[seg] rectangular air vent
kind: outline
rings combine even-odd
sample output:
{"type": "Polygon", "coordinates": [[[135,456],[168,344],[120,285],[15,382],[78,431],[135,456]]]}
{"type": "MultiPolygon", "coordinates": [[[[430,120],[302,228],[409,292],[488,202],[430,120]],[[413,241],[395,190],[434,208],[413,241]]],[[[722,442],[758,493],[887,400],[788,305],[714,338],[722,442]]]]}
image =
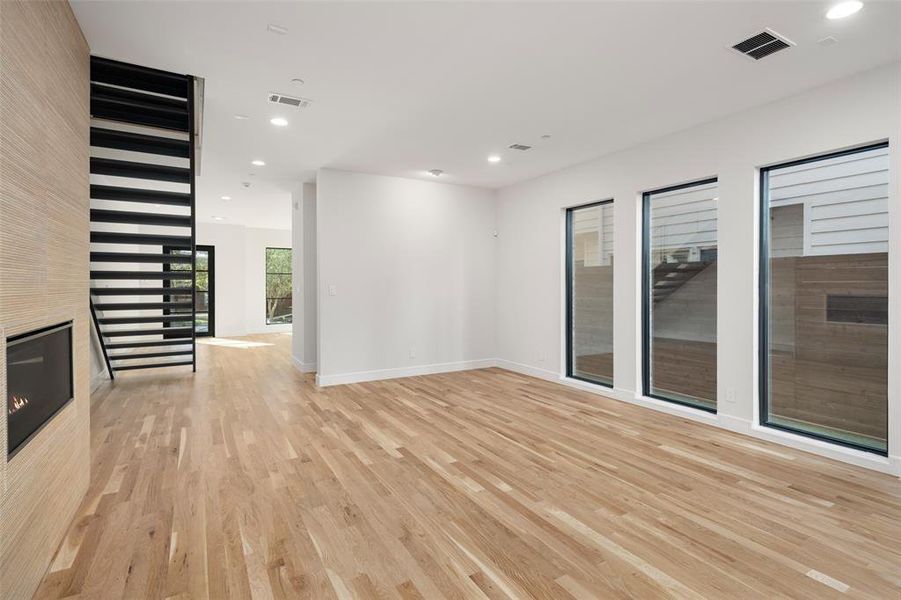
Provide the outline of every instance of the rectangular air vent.
{"type": "Polygon", "coordinates": [[[758,33],[739,43],[732,46],[733,49],[755,60],[759,60],[774,53],[788,48],[796,44],[783,36],[770,29],[766,29],[765,31],[758,33]]]}
{"type": "Polygon", "coordinates": [[[513,143],[515,144],[511,144],[508,148],[511,149],[523,151],[527,151],[533,147],[527,145],[519,144],[513,143]]]}
{"type": "Polygon", "coordinates": [[[270,92],[268,96],[269,102],[289,106],[296,108],[306,108],[312,103],[309,99],[294,97],[273,92],[270,92]]]}

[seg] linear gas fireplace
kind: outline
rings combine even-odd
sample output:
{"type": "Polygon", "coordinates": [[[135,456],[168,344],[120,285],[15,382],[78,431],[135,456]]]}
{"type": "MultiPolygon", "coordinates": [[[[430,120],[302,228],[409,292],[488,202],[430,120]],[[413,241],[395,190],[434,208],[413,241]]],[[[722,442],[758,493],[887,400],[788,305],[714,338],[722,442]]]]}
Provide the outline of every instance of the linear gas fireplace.
{"type": "Polygon", "coordinates": [[[8,442],[7,454],[9,459],[20,449],[73,398],[72,321],[7,338],[6,366],[7,370],[7,420],[8,442]]]}

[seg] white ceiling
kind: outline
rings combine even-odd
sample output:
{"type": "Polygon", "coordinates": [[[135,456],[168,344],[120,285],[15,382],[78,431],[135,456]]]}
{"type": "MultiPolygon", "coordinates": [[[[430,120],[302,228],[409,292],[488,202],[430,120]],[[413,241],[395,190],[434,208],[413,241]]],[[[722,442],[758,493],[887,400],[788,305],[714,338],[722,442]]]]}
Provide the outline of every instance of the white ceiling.
{"type": "Polygon", "coordinates": [[[824,19],[831,2],[666,2],[540,3],[149,2],[72,0],[76,15],[94,54],[206,78],[202,173],[199,182],[198,219],[208,222],[214,214],[227,217],[226,222],[262,227],[290,227],[290,190],[322,167],[431,179],[424,171],[438,167],[446,172],[441,181],[496,188],[530,178],[901,58],[901,2],[868,2],[858,14],[838,22],[824,19]],[[756,62],[732,52],[728,47],[768,26],[798,43],[796,47],[756,62]],[[265,98],[270,90],[310,98],[313,106],[300,112],[273,107],[265,98]],[[273,115],[288,117],[290,126],[278,129],[268,122],[273,115]],[[535,145],[528,153],[505,149],[511,142],[535,145]],[[288,29],[284,36],[266,31],[270,22],[288,29]],[[816,42],[830,34],[840,42],[826,48],[816,42]],[[503,155],[502,163],[491,165],[484,160],[491,152],[503,155]],[[266,167],[251,167],[251,159],[265,159],[266,167]],[[249,115],[249,120],[235,120],[235,113],[249,115]]]}

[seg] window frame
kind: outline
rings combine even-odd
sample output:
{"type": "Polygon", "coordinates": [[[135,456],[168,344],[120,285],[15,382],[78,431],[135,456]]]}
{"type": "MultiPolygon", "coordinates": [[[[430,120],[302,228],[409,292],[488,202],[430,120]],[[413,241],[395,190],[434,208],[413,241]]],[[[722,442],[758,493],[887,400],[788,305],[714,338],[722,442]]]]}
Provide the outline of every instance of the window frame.
{"type": "Polygon", "coordinates": [[[769,319],[768,285],[769,277],[769,241],[770,236],[769,219],[769,175],[771,171],[855,154],[883,148],[889,148],[889,142],[886,140],[850,148],[765,166],[759,168],[759,202],[758,309],[758,425],[769,428],[881,456],[889,456],[888,419],[886,423],[886,450],[874,448],[810,431],[805,431],[769,422],[769,337],[768,333],[769,319]]]}
{"type": "MultiPolygon", "coordinates": [[[[194,317],[194,337],[215,337],[215,292],[214,288],[215,280],[215,245],[209,245],[195,244],[194,259],[195,289],[193,290],[195,306],[196,308],[196,256],[197,252],[206,252],[208,256],[207,280],[208,308],[208,328],[206,332],[197,332],[196,311],[194,317]]],[[[168,254],[175,250],[182,249],[170,246],[163,246],[163,254],[168,254]]],[[[171,280],[165,279],[163,283],[163,288],[175,289],[171,284],[171,280]]],[[[163,263],[163,272],[171,271],[171,263],[163,263]]],[[[164,302],[170,302],[173,295],[166,294],[162,297],[164,302]]],[[[177,314],[168,309],[163,309],[163,315],[177,314]]],[[[172,323],[164,322],[163,328],[171,327],[172,323]]],[[[164,334],[164,337],[176,337],[171,334],[164,334]]]]}
{"type": "Polygon", "coordinates": [[[293,261],[293,247],[274,247],[266,246],[264,250],[264,318],[266,326],[291,325],[293,322],[293,300],[294,278],[293,267],[290,273],[272,272],[268,271],[267,255],[269,250],[285,250],[289,252],[293,261]],[[270,298],[267,293],[268,287],[268,277],[270,274],[275,275],[289,275],[291,278],[291,286],[292,294],[286,297],[276,298],[277,299],[292,298],[292,316],[291,321],[283,323],[270,323],[268,313],[265,309],[270,298]]]}
{"type": "MultiPolygon", "coordinates": [[[[709,184],[718,183],[718,176],[713,176],[685,183],[649,190],[642,193],[642,229],[641,276],[642,282],[641,291],[642,295],[641,306],[642,312],[641,321],[642,337],[641,341],[642,355],[641,363],[642,369],[641,379],[643,396],[683,406],[711,414],[717,414],[718,406],[709,407],[692,403],[686,401],[653,394],[651,390],[650,380],[651,354],[651,309],[650,296],[652,288],[650,263],[651,253],[651,213],[650,208],[651,196],[658,194],[709,184]]],[[[719,299],[719,292],[717,288],[717,308],[719,299]]],[[[717,213],[720,205],[717,201],[717,213]]]]}
{"type": "MultiPolygon", "coordinates": [[[[574,211],[608,205],[614,205],[615,198],[607,199],[565,208],[565,357],[565,372],[567,378],[605,387],[610,389],[614,388],[613,376],[610,383],[579,376],[574,373],[573,346],[573,278],[574,274],[573,263],[573,217],[574,211]]],[[[615,348],[614,350],[614,366],[615,364],[615,348]]],[[[616,235],[614,229],[614,240],[616,235]]],[[[614,273],[616,268],[614,262],[614,273]]]]}

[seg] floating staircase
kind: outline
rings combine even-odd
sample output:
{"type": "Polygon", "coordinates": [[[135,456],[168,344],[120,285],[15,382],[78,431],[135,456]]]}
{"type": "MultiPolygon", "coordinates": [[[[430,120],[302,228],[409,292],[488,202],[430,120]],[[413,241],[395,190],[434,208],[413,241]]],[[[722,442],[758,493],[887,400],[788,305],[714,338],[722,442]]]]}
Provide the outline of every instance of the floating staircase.
{"type": "Polygon", "coordinates": [[[91,61],[91,175],[90,292],[92,317],[111,379],[119,371],[168,367],[190,367],[196,371],[195,318],[195,149],[196,129],[195,78],[92,56],[91,61]]]}
{"type": "Polygon", "coordinates": [[[653,303],[656,304],[664,300],[709,266],[715,263],[715,257],[711,260],[702,260],[690,262],[661,262],[653,268],[652,293],[653,303]]]}

